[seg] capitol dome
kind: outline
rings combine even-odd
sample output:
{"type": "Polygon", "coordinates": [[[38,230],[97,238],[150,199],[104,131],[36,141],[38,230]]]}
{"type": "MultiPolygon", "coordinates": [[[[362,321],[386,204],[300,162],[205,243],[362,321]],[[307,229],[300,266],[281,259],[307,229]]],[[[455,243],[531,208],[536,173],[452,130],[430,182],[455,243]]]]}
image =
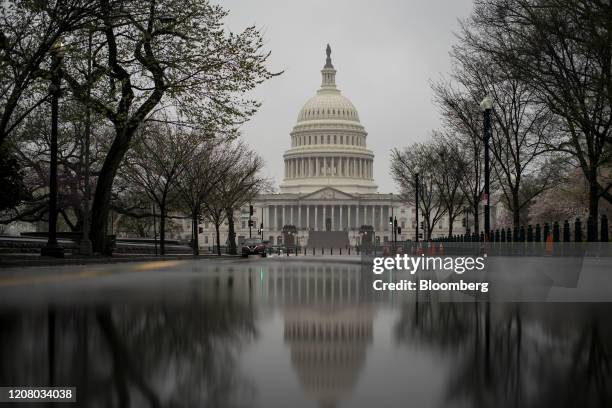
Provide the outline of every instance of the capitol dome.
{"type": "Polygon", "coordinates": [[[367,132],[360,122],[357,110],[350,100],[342,95],[335,82],[336,71],[331,60],[331,49],[328,44],[326,51],[327,56],[325,65],[321,71],[322,77],[321,87],[314,96],[307,101],[299,112],[296,124],[291,133],[291,148],[284,153],[285,167],[284,178],[280,188],[281,193],[310,193],[329,186],[346,193],[361,194],[377,193],[377,188],[373,176],[373,152],[366,147],[367,132]]]}
{"type": "Polygon", "coordinates": [[[325,90],[319,93],[308,100],[301,110],[298,116],[298,122],[314,120],[335,119],[359,122],[359,118],[357,110],[349,99],[340,94],[340,90],[325,90]]]}

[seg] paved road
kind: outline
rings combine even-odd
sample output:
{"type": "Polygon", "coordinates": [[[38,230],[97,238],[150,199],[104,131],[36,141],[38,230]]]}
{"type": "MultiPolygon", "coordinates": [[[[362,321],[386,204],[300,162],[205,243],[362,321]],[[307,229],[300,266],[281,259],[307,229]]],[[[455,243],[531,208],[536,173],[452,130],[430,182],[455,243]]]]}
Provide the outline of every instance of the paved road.
{"type": "MultiPolygon", "coordinates": [[[[221,280],[233,279],[237,281],[250,274],[276,271],[281,275],[297,273],[307,277],[313,273],[312,265],[325,268],[331,265],[349,266],[363,274],[366,279],[389,279],[387,275],[374,275],[369,266],[360,264],[362,258],[355,256],[342,256],[249,258],[245,259],[190,259],[107,264],[73,265],[19,268],[13,267],[0,270],[0,305],[43,304],[50,301],[63,303],[122,302],[143,299],[161,299],[178,300],[198,287],[213,288],[221,280]]],[[[465,273],[461,275],[445,272],[418,273],[414,276],[402,270],[392,275],[394,279],[403,279],[433,277],[438,281],[465,279],[491,282],[491,287],[504,295],[498,300],[512,300],[507,297],[511,290],[525,292],[525,288],[538,287],[533,297],[550,296],[548,300],[596,301],[612,301],[612,258],[510,258],[500,257],[488,259],[489,273],[465,273]]]]}

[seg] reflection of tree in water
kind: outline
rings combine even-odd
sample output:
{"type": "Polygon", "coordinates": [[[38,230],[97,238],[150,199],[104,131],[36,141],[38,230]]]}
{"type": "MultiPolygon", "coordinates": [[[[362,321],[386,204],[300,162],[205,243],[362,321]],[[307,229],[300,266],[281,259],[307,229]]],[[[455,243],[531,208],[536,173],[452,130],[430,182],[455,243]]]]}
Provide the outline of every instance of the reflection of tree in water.
{"type": "Polygon", "coordinates": [[[224,303],[195,304],[178,307],[157,306],[139,309],[131,307],[120,308],[102,307],[92,310],[60,310],[53,312],[54,322],[52,326],[46,313],[37,311],[15,315],[5,315],[2,319],[3,333],[0,337],[3,362],[0,372],[0,383],[5,384],[48,384],[51,375],[55,384],[72,384],[77,386],[80,405],[91,407],[186,407],[204,406],[227,407],[239,405],[239,400],[252,392],[250,386],[236,373],[236,356],[243,344],[256,336],[252,308],[228,302],[224,303]]]}
{"type": "Polygon", "coordinates": [[[572,406],[589,407],[611,406],[612,371],[610,365],[612,345],[612,329],[605,318],[610,306],[575,305],[533,304],[448,303],[426,300],[414,304],[404,303],[401,316],[396,326],[396,337],[399,342],[418,343],[449,354],[453,362],[447,393],[451,402],[459,403],[467,401],[474,407],[511,407],[572,406]]]}

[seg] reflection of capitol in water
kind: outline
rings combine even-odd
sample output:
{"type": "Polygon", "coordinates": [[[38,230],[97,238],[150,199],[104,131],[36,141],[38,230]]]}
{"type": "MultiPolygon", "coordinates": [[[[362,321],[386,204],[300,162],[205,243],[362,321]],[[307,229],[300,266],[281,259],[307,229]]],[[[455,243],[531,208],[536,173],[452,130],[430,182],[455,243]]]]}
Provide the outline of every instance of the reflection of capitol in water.
{"type": "Polygon", "coordinates": [[[371,295],[370,284],[365,282],[364,276],[370,276],[371,272],[362,270],[360,265],[309,263],[295,265],[280,262],[276,265],[272,264],[260,273],[263,286],[259,289],[261,297],[265,300],[286,305],[354,305],[365,302],[371,295]]]}
{"type": "Polygon", "coordinates": [[[362,283],[363,274],[359,265],[321,264],[317,263],[296,265],[280,263],[268,267],[262,295],[273,301],[283,304],[284,330],[284,340],[290,349],[292,365],[305,394],[310,398],[319,402],[321,407],[333,407],[341,401],[349,398],[358,380],[360,372],[365,364],[367,347],[372,342],[375,307],[367,302],[368,286],[362,283]]]}
{"type": "Polygon", "coordinates": [[[319,401],[321,407],[333,407],[338,402],[349,398],[357,382],[359,374],[365,363],[367,346],[372,341],[374,308],[367,306],[325,307],[289,307],[284,310],[285,325],[284,330],[284,340],[290,347],[292,364],[305,393],[308,397],[319,401]]]}

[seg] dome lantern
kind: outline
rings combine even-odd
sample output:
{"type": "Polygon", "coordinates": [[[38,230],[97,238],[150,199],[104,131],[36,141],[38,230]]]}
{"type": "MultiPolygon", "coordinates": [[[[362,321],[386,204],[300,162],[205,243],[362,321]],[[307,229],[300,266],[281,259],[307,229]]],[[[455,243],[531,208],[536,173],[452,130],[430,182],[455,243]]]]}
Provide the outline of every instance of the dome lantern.
{"type": "Polygon", "coordinates": [[[327,44],[326,51],[326,62],[321,72],[322,74],[322,81],[321,88],[322,90],[327,89],[336,89],[335,78],[336,71],[333,66],[331,58],[331,48],[329,44],[327,44]]]}

